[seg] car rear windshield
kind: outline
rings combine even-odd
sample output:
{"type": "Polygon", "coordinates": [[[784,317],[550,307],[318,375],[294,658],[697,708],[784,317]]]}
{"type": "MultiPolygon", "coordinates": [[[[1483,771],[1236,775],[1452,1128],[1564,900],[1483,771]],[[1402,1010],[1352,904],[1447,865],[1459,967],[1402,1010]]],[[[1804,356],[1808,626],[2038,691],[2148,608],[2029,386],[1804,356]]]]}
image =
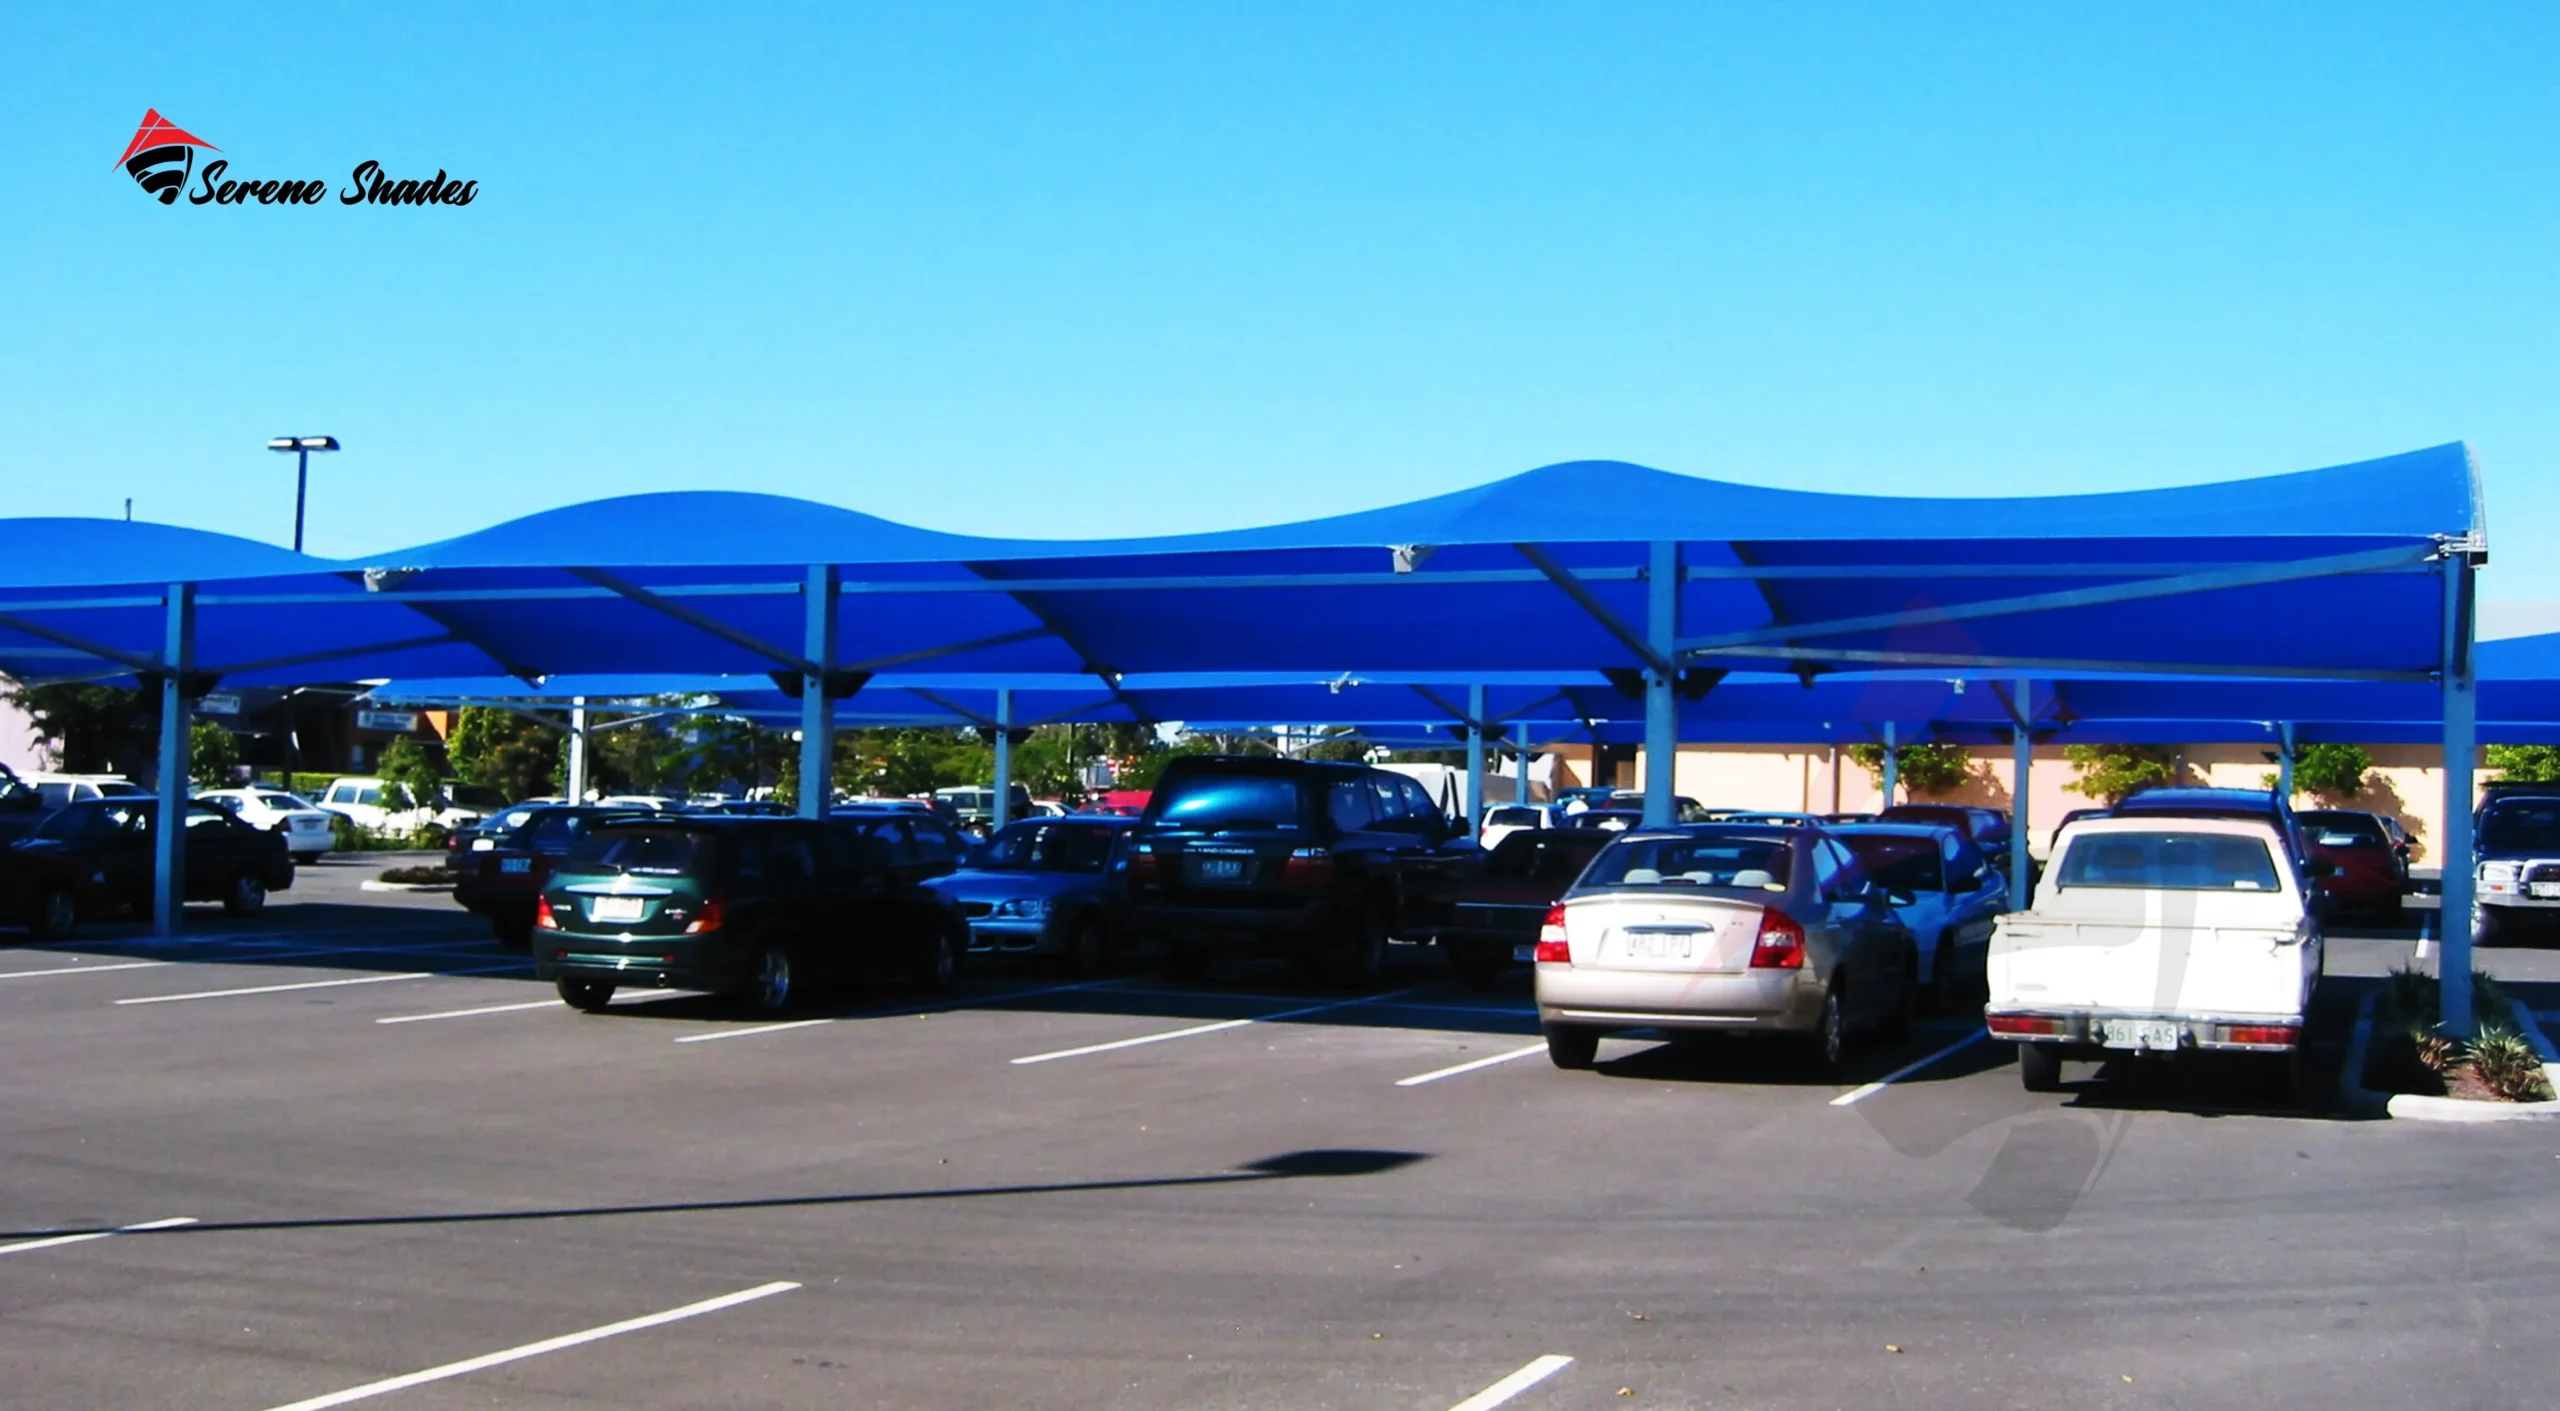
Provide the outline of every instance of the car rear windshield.
{"type": "Polygon", "coordinates": [[[2357,812],[2314,811],[2297,814],[2297,820],[2315,844],[2334,848],[2387,846],[2388,840],[2378,819],[2371,815],[2357,812]]]}
{"type": "Polygon", "coordinates": [[[1792,880],[1792,850],[1786,839],[1745,835],[1702,835],[1683,837],[1643,837],[1619,840],[1601,852],[1581,879],[1581,887],[1618,886],[1714,887],[1758,891],[1786,891],[1792,880]]]}
{"type": "Polygon", "coordinates": [[[1938,837],[1927,835],[1876,834],[1843,832],[1837,835],[1850,850],[1864,875],[1890,892],[1908,893],[1935,892],[1944,889],[1938,837]]]}
{"type": "Polygon", "coordinates": [[[974,865],[981,869],[1079,873],[1101,873],[1105,867],[1117,829],[1089,824],[1045,823],[1011,825],[997,834],[974,865]]]}
{"type": "Polygon", "coordinates": [[[2537,852],[2560,851],[2560,799],[2506,800],[2493,804],[2483,816],[2479,831],[2479,846],[2485,850],[2503,852],[2537,852]]]}
{"type": "Polygon", "coordinates": [[[1500,881],[1553,883],[1561,889],[1572,884],[1607,841],[1598,832],[1567,830],[1543,831],[1515,833],[1503,839],[1487,856],[1479,876],[1500,881]]]}
{"type": "Polygon", "coordinates": [[[1541,811],[1533,807],[1519,806],[1495,808],[1486,815],[1487,826],[1534,827],[1540,823],[1541,811]]]}
{"type": "Polygon", "coordinates": [[[1163,826],[1194,830],[1296,830],[1302,826],[1303,805],[1298,776],[1278,773],[1203,772],[1178,775],[1159,784],[1157,822],[1163,826]]]}
{"type": "Polygon", "coordinates": [[[2138,832],[2114,831],[2088,835],[2073,840],[2062,861],[2057,880],[2061,887],[2116,888],[2183,891],[2278,891],[2278,876],[2272,856],[2262,840],[2240,835],[2162,830],[2138,832]]]}
{"type": "Polygon", "coordinates": [[[1962,806],[1944,805],[1896,805],[1886,808],[1880,815],[1880,821],[1918,823],[1954,827],[1971,836],[1974,830],[1975,817],[1962,806]]]}
{"type": "Polygon", "coordinates": [[[589,835],[572,849],[559,869],[563,872],[612,872],[658,875],[689,875],[706,867],[712,855],[712,840],[704,833],[680,828],[605,828],[589,835]]]}

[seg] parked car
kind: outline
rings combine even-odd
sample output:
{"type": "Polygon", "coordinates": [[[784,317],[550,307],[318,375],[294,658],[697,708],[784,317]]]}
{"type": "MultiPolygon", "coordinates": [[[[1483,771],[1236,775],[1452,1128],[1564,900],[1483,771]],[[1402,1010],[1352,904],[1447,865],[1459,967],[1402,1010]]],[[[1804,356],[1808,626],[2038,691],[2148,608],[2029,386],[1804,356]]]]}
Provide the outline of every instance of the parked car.
{"type": "Polygon", "coordinates": [[[1478,837],[1479,846],[1492,850],[1515,832],[1543,830],[1557,826],[1557,820],[1552,809],[1546,806],[1531,804],[1496,805],[1487,810],[1478,837]]]}
{"type": "Polygon", "coordinates": [[[2084,820],[2066,829],[2032,909],[2000,917],[1991,947],[1985,1024],[1993,1036],[2017,1043],[2022,1085],[2030,1092],[2056,1091],[2067,1059],[2168,1059],[2213,1052],[2259,1054],[2281,1064],[2293,1099],[2312,1097],[2304,1030],[2323,962],[2323,939],[2312,879],[2327,864],[2299,862],[2284,829],[2269,818],[2134,813],[2084,820]]]}
{"type": "Polygon", "coordinates": [[[288,850],[297,862],[313,860],[328,853],[335,841],[329,815],[298,795],[283,790],[251,787],[204,791],[194,797],[221,808],[247,825],[284,836],[288,850]]]}
{"type": "MultiPolygon", "coordinates": [[[[1605,803],[1594,804],[1595,808],[1632,811],[1641,816],[1647,797],[1643,790],[1622,788],[1610,790],[1605,803]]],[[[1688,797],[1675,795],[1673,801],[1674,822],[1686,823],[1705,820],[1708,810],[1696,800],[1688,797]]]]}
{"type": "Polygon", "coordinates": [[[537,904],[534,953],[538,977],[552,981],[563,1002],[585,1011],[604,1009],[620,986],[635,985],[709,990],[733,997],[758,1014],[778,1013],[805,989],[895,974],[930,989],[949,985],[967,940],[965,924],[931,892],[898,884],[883,844],[852,829],[803,819],[661,814],[612,821],[595,829],[554,865],[537,904]]]}
{"type": "Polygon", "coordinates": [[[1982,976],[1996,918],[2009,909],[2007,877],[1960,829],[1936,825],[1879,822],[1837,826],[1832,834],[1848,847],[1860,871],[1886,892],[1888,905],[1914,938],[1920,950],[1922,984],[1934,1011],[1956,1013],[1973,996],[1982,976]]]}
{"type": "Polygon", "coordinates": [[[1170,975],[1195,980],[1218,958],[1242,954],[1282,954],[1308,972],[1327,970],[1352,983],[1373,984],[1385,974],[1390,938],[1427,924],[1429,906],[1478,851],[1413,779],[1367,766],[1265,757],[1197,756],[1171,760],[1128,844],[1131,925],[1136,935],[1162,942],[1170,975]]]}
{"type": "MultiPolygon", "coordinates": [[[[148,912],[154,899],[158,800],[116,797],[77,802],[51,813],[27,836],[11,844],[0,864],[0,916],[18,917],[41,940],[61,939],[83,920],[101,918],[127,907],[148,912]]],[[[282,836],[252,827],[212,804],[192,802],[186,806],[182,898],[189,901],[219,901],[232,916],[254,915],[263,909],[270,893],[292,887],[295,868],[282,836]]]]}
{"type": "Polygon", "coordinates": [[[1102,973],[1118,955],[1125,875],[1115,870],[1121,842],[1133,824],[1122,818],[1086,816],[1071,818],[1041,818],[1009,824],[985,843],[958,869],[924,883],[954,906],[970,927],[969,955],[974,958],[1019,957],[1049,959],[1074,976],[1088,977],[1102,973]]]}
{"type": "Polygon", "coordinates": [[[2347,810],[2313,810],[2296,813],[2296,821],[2304,831],[2311,858],[2329,863],[2335,870],[2318,885],[2343,910],[2352,910],[2361,918],[2383,925],[2399,925],[2408,884],[2408,867],[2404,845],[2397,845],[2379,814],[2347,810]]]}
{"type": "Polygon", "coordinates": [[[1972,805],[1906,803],[1890,805],[1879,812],[1879,821],[1927,824],[1957,828],[2005,874],[2009,870],[2013,843],[2012,815],[2004,810],[1972,805]]]}
{"type": "MultiPolygon", "coordinates": [[[[983,832],[992,825],[996,795],[991,786],[953,786],[933,791],[932,807],[934,811],[967,831],[983,832]]],[[[1031,816],[1033,802],[1027,786],[1015,782],[1010,789],[1009,820],[1031,816]]]]}
{"type": "Polygon", "coordinates": [[[890,866],[903,883],[914,886],[953,872],[966,861],[977,844],[944,819],[926,810],[903,807],[876,808],[850,804],[830,810],[829,821],[878,840],[887,849],[890,866]]]}
{"type": "Polygon", "coordinates": [[[1594,808],[1567,816],[1565,826],[1575,829],[1608,832],[1619,832],[1643,826],[1643,815],[1640,809],[1594,808]]]}
{"type": "Polygon", "coordinates": [[[2494,790],[2475,814],[2474,834],[2476,879],[2475,932],[2482,943],[2495,944],[2533,922],[2548,922],[2560,913],[2560,784],[2535,788],[2512,786],[2494,790]]]}
{"type": "Polygon", "coordinates": [[[1437,931],[1437,943],[1458,974],[1472,989],[1491,989],[1513,965],[1530,963],[1545,918],[1592,860],[1612,839],[1612,834],[1597,829],[1561,828],[1516,831],[1497,843],[1475,867],[1456,881],[1437,931]]]}
{"type": "Polygon", "coordinates": [[[1821,828],[1707,824],[1624,833],[1601,852],[1544,922],[1535,950],[1535,996],[1551,1062],[1562,1069],[1588,1068],[1605,1033],[1630,1029],[1787,1035],[1807,1041],[1810,1056],[1827,1071],[1837,1065],[1856,1032],[1875,1028],[1898,1040],[1909,1033],[1919,988],[1920,962],[1916,940],[1891,911],[1884,892],[1861,875],[1844,843],[1821,828]]]}
{"type": "Polygon", "coordinates": [[[156,798],[152,791],[120,775],[39,771],[23,776],[25,782],[38,790],[48,808],[58,809],[70,803],[107,798],[156,798]]]}
{"type": "Polygon", "coordinates": [[[597,805],[602,806],[658,812],[681,812],[689,810],[692,806],[686,799],[667,795],[633,793],[602,796],[595,800],[597,805]]]}
{"type": "Polygon", "coordinates": [[[619,819],[647,816],[647,811],[623,807],[562,805],[507,810],[496,817],[452,864],[455,876],[454,899],[463,908],[488,920],[496,939],[510,948],[524,948],[531,936],[542,891],[555,864],[598,826],[619,819]]]}
{"type": "Polygon", "coordinates": [[[2151,817],[2224,818],[2265,821],[2284,837],[2289,855],[2298,864],[2312,860],[2306,835],[2288,802],[2269,791],[2223,788],[2157,786],[2141,789],[2117,802],[2107,813],[2112,817],[2151,817]]]}
{"type": "Polygon", "coordinates": [[[351,825],[371,832],[406,832],[432,824],[451,830],[474,825],[488,814],[505,808],[504,800],[493,791],[479,792],[476,786],[456,786],[470,791],[488,807],[467,805],[442,796],[400,808],[391,808],[389,786],[379,777],[350,777],[335,778],[314,805],[320,809],[346,818],[351,825]]]}

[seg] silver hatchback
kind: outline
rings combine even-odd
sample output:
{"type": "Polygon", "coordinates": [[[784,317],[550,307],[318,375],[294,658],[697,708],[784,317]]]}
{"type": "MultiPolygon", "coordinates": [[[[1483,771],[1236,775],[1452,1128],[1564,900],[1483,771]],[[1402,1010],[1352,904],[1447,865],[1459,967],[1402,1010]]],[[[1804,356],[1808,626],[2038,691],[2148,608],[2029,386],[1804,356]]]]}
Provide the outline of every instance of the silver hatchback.
{"type": "Polygon", "coordinates": [[[1861,876],[1846,846],[1818,826],[1707,825],[1631,832],[1602,851],[1548,917],[1536,949],[1535,991],[1549,1054],[1559,1068],[1591,1067],[1603,1034],[1647,1028],[1668,1033],[1737,1032],[1801,1036],[1817,1063],[1835,1065],[1853,1032],[1872,1027],[1907,1035],[1920,975],[1918,947],[1880,889],[1861,876]]]}

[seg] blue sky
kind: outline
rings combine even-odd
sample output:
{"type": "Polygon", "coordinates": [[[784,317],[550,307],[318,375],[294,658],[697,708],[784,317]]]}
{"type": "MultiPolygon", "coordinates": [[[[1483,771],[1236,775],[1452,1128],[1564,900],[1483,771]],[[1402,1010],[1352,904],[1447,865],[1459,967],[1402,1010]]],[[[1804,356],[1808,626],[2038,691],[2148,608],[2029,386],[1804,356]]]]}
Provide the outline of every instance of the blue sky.
{"type": "Polygon", "coordinates": [[[951,530],[1058,536],[1211,528],[1391,503],[1566,459],[1605,456],[1738,481],[1885,494],[2006,494],[2138,487],[2291,470],[2468,438],[2489,478],[2493,599],[2560,600],[2560,535],[2547,512],[2560,440],[2560,263],[2553,258],[2560,6],[1796,6],[1325,5],[639,7],[12,6],[0,19],[0,397],[11,514],[138,514],[280,541],[290,533],[291,463],[260,448],[277,432],[334,432],[349,449],[315,468],[313,551],[355,554],[608,493],[711,486],[792,493],[951,530]],[[479,180],[466,209],[158,207],[114,163],[146,106],[218,145],[238,176],[324,177],[335,193],[357,161],[479,180]]]}

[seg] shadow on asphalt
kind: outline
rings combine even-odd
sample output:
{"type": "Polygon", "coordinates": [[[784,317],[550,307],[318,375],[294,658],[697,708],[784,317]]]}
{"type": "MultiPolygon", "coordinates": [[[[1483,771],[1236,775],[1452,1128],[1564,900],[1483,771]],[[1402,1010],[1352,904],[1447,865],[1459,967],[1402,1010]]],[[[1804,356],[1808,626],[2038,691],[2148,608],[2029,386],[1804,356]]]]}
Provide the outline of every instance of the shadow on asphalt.
{"type": "Polygon", "coordinates": [[[840,1207],[906,1202],[1251,1184],[1285,1180],[1346,1178],[1386,1174],[1429,1159],[1426,1153],[1376,1149],[1340,1148],[1292,1151],[1242,1164],[1235,1170],[1204,1175],[743,1198],[738,1199],[424,1214],[207,1222],[154,1229],[108,1226],[0,1231],[0,1241],[115,1232],[121,1238],[175,1234],[375,1228],[523,1222],[778,1209],[840,1207]]]}
{"type": "MultiPolygon", "coordinates": [[[[1705,1035],[1668,1041],[1598,1064],[1594,1070],[1607,1077],[1651,1081],[1765,1087],[1835,1088],[1872,1082],[1965,1038],[1964,1023],[1935,1023],[1919,1028],[1908,1043],[1888,1044],[1871,1037],[1850,1047],[1837,1072],[1824,1073],[1804,1040],[1791,1036],[1705,1035]]],[[[1913,1085],[1950,1082],[2010,1063],[2009,1046],[1982,1041],[1966,1044],[1898,1082],[1913,1085]]]]}

